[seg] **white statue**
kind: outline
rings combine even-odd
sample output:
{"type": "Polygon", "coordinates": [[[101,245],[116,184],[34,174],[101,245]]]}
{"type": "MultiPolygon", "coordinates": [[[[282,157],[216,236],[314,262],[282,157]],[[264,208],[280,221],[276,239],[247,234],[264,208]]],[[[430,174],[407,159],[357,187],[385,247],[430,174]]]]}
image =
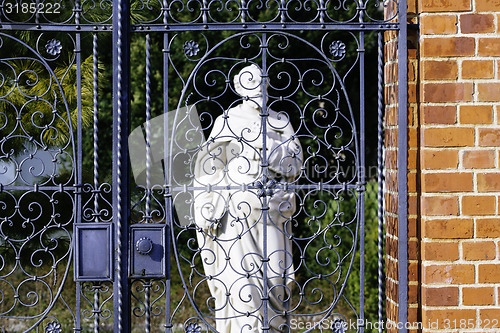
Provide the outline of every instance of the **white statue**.
{"type": "Polygon", "coordinates": [[[262,117],[262,71],[255,65],[244,67],[234,79],[235,91],[244,98],[242,103],[228,110],[216,119],[209,138],[198,154],[195,166],[195,185],[205,189],[195,191],[194,215],[196,224],[199,228],[197,236],[207,282],[213,298],[209,304],[213,307],[217,331],[229,333],[250,332],[262,332],[264,311],[264,289],[268,290],[268,302],[267,309],[270,332],[284,332],[286,303],[290,296],[290,290],[286,288],[287,283],[294,278],[291,243],[291,222],[286,223],[296,210],[294,191],[285,191],[283,184],[290,182],[300,173],[302,162],[302,149],[286,114],[268,110],[268,117],[262,117]],[[266,145],[268,169],[263,166],[263,122],[266,122],[266,145]],[[258,181],[267,183],[270,188],[264,196],[258,188],[248,189],[258,181]],[[267,265],[267,288],[264,287],[264,265],[267,265]],[[269,209],[262,209],[265,200],[269,209]],[[268,234],[264,241],[264,233],[268,234]]]}

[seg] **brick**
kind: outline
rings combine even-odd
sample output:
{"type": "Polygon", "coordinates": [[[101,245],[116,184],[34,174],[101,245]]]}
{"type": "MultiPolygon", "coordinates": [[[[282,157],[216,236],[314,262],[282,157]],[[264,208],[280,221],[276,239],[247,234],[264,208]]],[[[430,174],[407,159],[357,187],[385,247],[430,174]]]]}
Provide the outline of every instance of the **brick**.
{"type": "Polygon", "coordinates": [[[460,124],[491,124],[493,121],[493,111],[491,105],[461,105],[459,114],[460,116],[460,124]]]}
{"type": "MultiPolygon", "coordinates": [[[[392,302],[389,302],[387,299],[386,304],[386,313],[388,318],[393,318],[393,320],[397,320],[398,312],[398,305],[392,302]]],[[[397,330],[388,331],[388,333],[397,332],[397,330]]]]}
{"type": "Polygon", "coordinates": [[[421,17],[421,33],[424,35],[447,34],[453,34],[457,33],[457,15],[426,15],[421,17]]]}
{"type": "Polygon", "coordinates": [[[385,125],[388,126],[394,126],[398,124],[398,111],[397,107],[386,106],[385,115],[385,125]]]}
{"type": "MultiPolygon", "coordinates": [[[[407,175],[407,188],[408,192],[416,192],[417,190],[417,176],[416,172],[409,172],[407,175]]],[[[409,205],[411,208],[410,202],[409,205]]],[[[416,213],[416,208],[415,211],[416,213]]],[[[409,213],[410,215],[410,212],[409,213]]]]}
{"type": "Polygon", "coordinates": [[[393,280],[387,279],[386,278],[386,283],[385,288],[386,292],[385,295],[387,298],[388,299],[397,300],[398,298],[398,286],[393,280]]]}
{"type": "MultiPolygon", "coordinates": [[[[477,88],[478,96],[477,94],[478,101],[492,102],[496,102],[500,101],[500,82],[489,82],[487,83],[479,83],[477,84],[477,88]]],[[[500,55],[500,51],[499,49],[499,53],[500,55]]]]}
{"type": "Polygon", "coordinates": [[[416,128],[408,128],[407,132],[408,144],[409,147],[418,147],[418,132],[416,128]]]}
{"type": "Polygon", "coordinates": [[[412,83],[408,83],[407,90],[407,95],[408,103],[417,103],[417,85],[412,83]]]}
{"type": "Polygon", "coordinates": [[[496,197],[492,196],[477,196],[471,195],[473,196],[464,196],[462,199],[462,215],[473,215],[475,216],[480,215],[490,215],[495,214],[496,206],[496,197]]]}
{"type": "Polygon", "coordinates": [[[388,188],[397,188],[398,184],[398,177],[397,173],[387,173],[385,179],[385,187],[388,188]]]}
{"type": "Polygon", "coordinates": [[[386,277],[389,278],[396,280],[398,279],[398,262],[388,257],[386,257],[386,277]]]}
{"type": "Polygon", "coordinates": [[[397,84],[390,86],[386,86],[384,91],[385,93],[385,100],[387,105],[389,105],[396,104],[398,101],[398,88],[397,84]]]}
{"type": "Polygon", "coordinates": [[[444,128],[427,128],[422,131],[422,136],[421,141],[423,144],[423,146],[430,147],[455,147],[474,146],[474,128],[450,127],[446,127],[444,128]]]}
{"type": "Polygon", "coordinates": [[[484,173],[478,173],[477,176],[477,187],[479,192],[493,192],[500,191],[500,173],[488,173],[482,172],[484,173]]]}
{"type": "Polygon", "coordinates": [[[408,61],[408,69],[407,67],[408,75],[408,79],[407,77],[408,82],[414,82],[416,79],[416,61],[414,60],[410,61],[408,61]]]}
{"type": "Polygon", "coordinates": [[[494,78],[494,64],[492,60],[464,60],[462,63],[462,78],[467,79],[485,79],[494,78]]]}
{"type": "Polygon", "coordinates": [[[408,162],[407,160],[409,170],[416,169],[417,167],[417,160],[418,152],[416,149],[412,149],[408,151],[408,162]]]}
{"type": "Polygon", "coordinates": [[[478,282],[481,283],[500,283],[500,265],[498,264],[479,264],[478,267],[478,282]]]}
{"type": "Polygon", "coordinates": [[[408,106],[408,126],[411,127],[417,127],[419,124],[419,120],[418,118],[419,114],[418,110],[419,108],[417,104],[416,103],[412,103],[412,104],[408,106]]]}
{"type": "Polygon", "coordinates": [[[472,173],[460,173],[427,173],[422,175],[422,191],[427,192],[458,192],[473,191],[473,177],[472,173]]]}
{"type": "Polygon", "coordinates": [[[411,281],[418,281],[418,280],[419,262],[410,262],[408,265],[408,280],[411,281]]]}
{"type": "Polygon", "coordinates": [[[417,285],[408,285],[408,302],[411,303],[417,303],[419,300],[419,286],[417,285]]]}
{"type": "MultiPolygon", "coordinates": [[[[419,319],[419,309],[414,307],[409,307],[408,310],[407,319],[409,324],[414,323],[415,326],[414,326],[416,329],[419,319]]],[[[415,329],[413,330],[409,329],[408,332],[410,333],[414,333],[415,331],[415,329]]]]}
{"type": "Polygon", "coordinates": [[[459,256],[459,250],[458,243],[454,242],[423,242],[422,245],[422,260],[437,261],[453,261],[458,260],[459,256]]]}
{"type": "Polygon", "coordinates": [[[418,49],[417,51],[417,46],[412,44],[409,44],[408,49],[408,59],[417,59],[418,49]]]}
{"type": "Polygon", "coordinates": [[[423,169],[442,169],[453,168],[453,169],[458,167],[458,149],[434,150],[429,150],[427,149],[422,151],[422,157],[421,161],[423,169]]]}
{"type": "Polygon", "coordinates": [[[445,80],[447,79],[454,80],[458,78],[458,65],[456,60],[452,60],[438,61],[428,60],[430,61],[422,61],[422,79],[427,80],[445,80]]]}
{"type": "MultiPolygon", "coordinates": [[[[478,132],[479,140],[478,142],[479,146],[486,147],[495,147],[500,146],[500,128],[479,128],[478,132]]],[[[500,95],[500,90],[499,93],[500,95]]]]}
{"type": "Polygon", "coordinates": [[[422,208],[421,210],[423,215],[427,215],[431,216],[442,215],[458,216],[459,212],[458,199],[457,197],[435,196],[430,197],[422,197],[422,208]]]}
{"type": "Polygon", "coordinates": [[[412,240],[408,240],[408,260],[418,260],[420,256],[419,250],[419,246],[420,242],[414,239],[412,240]]]}
{"type": "Polygon", "coordinates": [[[407,8],[408,6],[407,12],[409,13],[416,14],[417,12],[417,0],[409,0],[411,1],[407,1],[407,8]]]}
{"type": "Polygon", "coordinates": [[[445,265],[430,265],[424,267],[424,283],[429,284],[440,284],[444,283],[451,284],[467,284],[474,283],[474,276],[475,266],[471,264],[447,264],[445,265]]]}
{"type": "Polygon", "coordinates": [[[393,147],[397,147],[398,139],[398,130],[396,129],[387,129],[384,131],[384,135],[385,135],[384,141],[388,146],[393,147]]]}
{"type": "Polygon", "coordinates": [[[481,11],[485,12],[494,11],[500,11],[500,0],[475,0],[475,7],[476,11],[481,11]]]}
{"type": "Polygon", "coordinates": [[[495,30],[494,16],[491,14],[478,14],[472,13],[474,14],[466,14],[460,15],[460,24],[461,32],[466,34],[469,33],[487,33],[494,32],[495,30]]]}
{"type": "Polygon", "coordinates": [[[397,213],[398,211],[398,201],[397,194],[386,193],[385,198],[385,203],[387,208],[386,211],[389,212],[397,213]]]}
{"type": "Polygon", "coordinates": [[[495,301],[494,300],[494,287],[463,287],[462,292],[463,297],[462,299],[463,305],[467,305],[471,306],[478,305],[494,305],[495,301]]]}
{"type": "MultiPolygon", "coordinates": [[[[446,83],[423,83],[422,88],[423,92],[421,98],[421,102],[435,103],[456,102],[461,102],[472,101],[473,97],[473,87],[472,83],[448,82],[446,83]]],[[[491,87],[487,89],[490,91],[491,87]]]]}
{"type": "Polygon", "coordinates": [[[500,53],[500,38],[480,38],[478,41],[478,55],[481,56],[498,56],[500,53]]]}
{"type": "Polygon", "coordinates": [[[457,120],[457,114],[456,110],[457,110],[456,106],[444,105],[437,106],[421,105],[422,121],[423,124],[455,124],[457,120]]]}
{"type": "Polygon", "coordinates": [[[409,217],[408,220],[408,237],[417,237],[417,219],[415,218],[409,217]]]}
{"type": "Polygon", "coordinates": [[[476,322],[476,309],[427,309],[422,311],[422,321],[424,328],[441,329],[448,329],[444,332],[449,332],[450,329],[460,329],[460,321],[467,323],[468,319],[469,320],[474,323],[476,322]]]}
{"type": "Polygon", "coordinates": [[[462,246],[463,260],[492,260],[496,258],[496,244],[492,241],[472,241],[470,242],[463,242],[462,246]]]}
{"type": "Polygon", "coordinates": [[[466,56],[473,56],[475,52],[475,42],[474,38],[470,37],[452,37],[448,38],[444,37],[439,37],[437,38],[424,38],[422,42],[421,53],[422,57],[443,57],[466,56]]]}
{"type": "Polygon", "coordinates": [[[385,239],[386,245],[385,243],[386,250],[386,254],[392,257],[397,258],[398,256],[398,239],[392,237],[386,236],[385,239]]]}
{"type": "Polygon", "coordinates": [[[386,170],[389,169],[397,169],[397,157],[398,155],[396,150],[392,150],[386,149],[385,152],[385,166],[386,170]]]}
{"type": "Polygon", "coordinates": [[[495,168],[495,151],[491,150],[471,150],[469,151],[465,151],[463,155],[463,167],[469,169],[474,169],[495,168]]]}
{"type": "Polygon", "coordinates": [[[493,332],[498,331],[499,326],[500,314],[500,308],[493,308],[491,309],[482,309],[478,310],[480,311],[479,317],[482,323],[483,323],[482,327],[486,329],[485,330],[487,333],[488,331],[493,332]],[[486,327],[486,323],[489,323],[488,327],[486,327]]]}
{"type": "Polygon", "coordinates": [[[441,12],[462,11],[466,11],[471,10],[471,0],[419,0],[419,7],[422,12],[441,12]]]}
{"type": "Polygon", "coordinates": [[[423,287],[423,295],[424,305],[429,306],[458,306],[458,287],[443,287],[433,288],[423,287]]]}
{"type": "Polygon", "coordinates": [[[496,238],[500,237],[500,218],[490,218],[486,219],[477,219],[476,222],[476,237],[483,238],[496,238]]]}
{"type": "Polygon", "coordinates": [[[439,239],[465,239],[473,237],[474,227],[472,219],[450,219],[428,220],[423,220],[423,231],[424,237],[428,238],[439,239]]]}

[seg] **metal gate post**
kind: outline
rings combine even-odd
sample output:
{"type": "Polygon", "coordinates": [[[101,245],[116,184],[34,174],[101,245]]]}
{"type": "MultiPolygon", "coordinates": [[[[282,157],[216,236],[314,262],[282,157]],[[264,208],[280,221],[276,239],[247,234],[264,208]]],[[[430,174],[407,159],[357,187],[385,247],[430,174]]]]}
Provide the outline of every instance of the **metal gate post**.
{"type": "Polygon", "coordinates": [[[127,138],[129,129],[129,73],[130,69],[129,56],[129,1],[125,0],[113,1],[113,93],[114,97],[113,102],[113,207],[114,243],[115,266],[114,273],[114,332],[130,332],[130,301],[128,283],[128,262],[127,257],[128,249],[128,225],[130,193],[128,181],[129,175],[127,138]]]}
{"type": "Polygon", "coordinates": [[[398,168],[398,214],[399,232],[398,236],[399,266],[398,278],[399,284],[399,310],[398,322],[404,324],[400,332],[407,332],[406,324],[407,320],[408,291],[407,240],[407,155],[408,146],[407,141],[407,114],[408,110],[407,103],[407,0],[401,0],[399,3],[399,14],[398,19],[400,29],[398,39],[398,66],[399,70],[398,77],[398,168]]]}

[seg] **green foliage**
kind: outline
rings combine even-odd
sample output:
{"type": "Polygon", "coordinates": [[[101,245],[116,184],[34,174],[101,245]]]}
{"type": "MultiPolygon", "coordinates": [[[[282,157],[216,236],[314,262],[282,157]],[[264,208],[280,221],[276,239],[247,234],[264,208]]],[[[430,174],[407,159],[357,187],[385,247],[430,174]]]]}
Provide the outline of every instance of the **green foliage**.
{"type": "MultiPolygon", "coordinates": [[[[365,196],[365,239],[359,241],[364,241],[365,247],[365,289],[364,293],[365,297],[365,319],[370,322],[374,323],[378,321],[378,245],[378,202],[377,198],[378,188],[376,181],[367,182],[365,196]]],[[[354,300],[359,299],[360,291],[360,273],[359,266],[360,254],[359,249],[356,253],[355,260],[356,265],[348,281],[346,292],[348,299],[354,300]]],[[[383,305],[386,305],[384,300],[383,305]]]]}
{"type": "MultiPolygon", "coordinates": [[[[78,113],[77,104],[76,64],[69,66],[62,66],[55,68],[53,76],[38,60],[27,60],[19,58],[8,62],[13,70],[4,72],[6,81],[13,83],[3,85],[0,89],[0,94],[4,97],[0,105],[0,112],[7,116],[6,123],[7,127],[2,129],[2,136],[7,135],[11,137],[18,136],[17,142],[12,142],[10,146],[15,152],[21,152],[20,145],[26,142],[31,135],[39,147],[47,147],[66,146],[70,137],[71,131],[70,122],[76,125],[78,113]],[[60,83],[62,92],[54,80],[63,78],[60,83]],[[15,125],[17,121],[21,122],[23,127],[15,125]],[[7,74],[17,74],[16,77],[7,74]]],[[[82,80],[82,125],[85,127],[90,125],[92,121],[92,94],[92,59],[88,58],[81,64],[82,80]]]]}
{"type": "MultiPolygon", "coordinates": [[[[359,194],[352,192],[336,192],[332,201],[330,192],[318,193],[316,199],[308,201],[308,210],[312,216],[299,218],[296,220],[305,222],[294,228],[294,236],[300,240],[294,250],[294,259],[299,258],[302,252],[306,254],[309,271],[301,270],[297,277],[302,282],[312,278],[318,274],[322,274],[326,278],[317,280],[314,285],[325,292],[325,298],[329,301],[338,297],[338,294],[330,292],[328,280],[334,282],[338,279],[337,287],[345,286],[344,293],[346,300],[359,312],[360,284],[360,258],[359,245],[362,240],[365,245],[365,318],[373,322],[377,321],[378,301],[378,282],[377,278],[378,264],[377,258],[378,218],[377,182],[371,181],[366,184],[365,199],[365,236],[364,240],[359,239],[358,213],[359,209],[359,194]],[[328,275],[340,267],[342,273],[328,275]],[[324,258],[316,261],[316,254],[323,254],[324,258]],[[346,273],[352,261],[352,270],[348,277],[346,273]],[[333,247],[327,252],[323,249],[333,243],[333,247]],[[331,260],[328,265],[324,265],[327,257],[331,260]],[[358,236],[355,238],[356,231],[358,236]]],[[[349,305],[339,298],[339,305],[335,311],[349,318],[356,319],[349,305]]],[[[314,307],[308,309],[313,312],[314,307]]]]}

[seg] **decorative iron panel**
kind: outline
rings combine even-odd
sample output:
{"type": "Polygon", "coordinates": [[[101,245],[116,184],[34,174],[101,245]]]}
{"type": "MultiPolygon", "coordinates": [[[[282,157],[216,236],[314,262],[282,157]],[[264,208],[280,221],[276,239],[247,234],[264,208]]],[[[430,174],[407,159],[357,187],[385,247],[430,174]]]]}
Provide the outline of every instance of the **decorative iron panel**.
{"type": "Polygon", "coordinates": [[[382,71],[383,31],[394,30],[404,39],[406,31],[396,20],[405,21],[406,2],[393,0],[277,1],[246,0],[210,1],[121,1],[1,0],[0,13],[0,331],[88,332],[221,332],[364,331],[364,325],[351,323],[373,317],[365,314],[365,281],[379,285],[378,320],[383,320],[383,216],[374,227],[365,216],[378,195],[378,210],[382,204],[382,71]],[[365,276],[365,249],[372,229],[378,237],[378,276],[365,276]],[[366,167],[373,164],[378,165],[378,183],[366,167]]]}

